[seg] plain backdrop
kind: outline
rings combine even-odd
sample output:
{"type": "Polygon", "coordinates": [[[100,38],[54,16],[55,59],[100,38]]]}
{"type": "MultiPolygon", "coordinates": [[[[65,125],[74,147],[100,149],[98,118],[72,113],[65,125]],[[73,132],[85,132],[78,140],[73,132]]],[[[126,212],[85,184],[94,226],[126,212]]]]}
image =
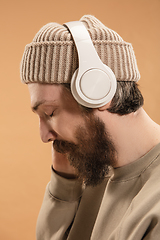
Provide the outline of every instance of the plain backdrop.
{"type": "Polygon", "coordinates": [[[139,83],[140,87],[145,99],[145,103],[144,108],[154,121],[160,124],[160,113],[159,109],[160,103],[160,80],[159,75],[160,53],[160,0],[101,0],[97,1],[93,0],[71,0],[63,1],[47,0],[43,1],[39,0],[0,0],[0,106],[0,239],[7,240],[35,240],[35,227],[38,214],[42,201],[46,185],[50,179],[51,153],[51,145],[42,143],[39,136],[38,121],[37,116],[32,113],[30,107],[30,101],[27,86],[20,81],[19,67],[25,45],[31,42],[37,31],[44,25],[49,22],[58,22],[62,24],[67,21],[78,20],[85,14],[91,14],[95,16],[110,28],[115,30],[122,36],[124,40],[132,43],[136,56],[141,76],[139,83]]]}

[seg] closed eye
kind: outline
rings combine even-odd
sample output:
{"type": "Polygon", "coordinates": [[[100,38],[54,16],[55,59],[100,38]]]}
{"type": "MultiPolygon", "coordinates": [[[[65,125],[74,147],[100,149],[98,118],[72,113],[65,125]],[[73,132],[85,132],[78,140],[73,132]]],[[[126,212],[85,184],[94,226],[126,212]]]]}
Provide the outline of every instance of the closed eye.
{"type": "Polygon", "coordinates": [[[54,110],[49,116],[49,117],[53,117],[54,113],[54,110]]]}

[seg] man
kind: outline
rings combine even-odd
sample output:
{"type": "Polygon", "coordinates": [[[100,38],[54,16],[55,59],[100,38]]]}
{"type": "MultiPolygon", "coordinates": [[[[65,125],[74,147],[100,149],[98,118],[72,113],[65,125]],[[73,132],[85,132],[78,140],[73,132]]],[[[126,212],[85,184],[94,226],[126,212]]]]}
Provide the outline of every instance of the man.
{"type": "Polygon", "coordinates": [[[140,77],[132,46],[121,38],[117,33],[103,25],[99,20],[92,16],[88,15],[81,18],[90,35],[95,48],[103,63],[112,69],[117,79],[117,90],[112,100],[102,106],[95,108],[88,108],[76,102],[70,91],[70,84],[73,73],[78,67],[78,55],[72,37],[67,27],[54,23],[47,24],[36,34],[32,43],[26,46],[21,65],[21,75],[22,81],[28,84],[31,100],[31,106],[33,111],[38,114],[40,123],[40,135],[43,142],[53,142],[53,160],[51,181],[47,186],[42,206],[37,223],[37,240],[45,240],[89,240],[121,240],[160,239],[160,130],[160,126],[153,122],[143,109],[143,98],[136,83],[140,77]]]}

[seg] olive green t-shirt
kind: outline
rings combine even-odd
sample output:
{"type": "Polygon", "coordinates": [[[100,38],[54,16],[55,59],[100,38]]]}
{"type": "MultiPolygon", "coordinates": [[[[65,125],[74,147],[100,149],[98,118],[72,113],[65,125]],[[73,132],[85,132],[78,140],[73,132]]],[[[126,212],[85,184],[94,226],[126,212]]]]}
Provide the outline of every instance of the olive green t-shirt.
{"type": "Polygon", "coordinates": [[[109,240],[160,240],[160,143],[149,152],[141,158],[129,164],[119,168],[113,169],[113,173],[111,177],[106,178],[104,182],[96,187],[89,187],[83,188],[79,182],[75,180],[71,180],[63,178],[58,175],[52,170],[51,181],[47,186],[42,206],[39,215],[37,223],[37,240],[109,240]]]}

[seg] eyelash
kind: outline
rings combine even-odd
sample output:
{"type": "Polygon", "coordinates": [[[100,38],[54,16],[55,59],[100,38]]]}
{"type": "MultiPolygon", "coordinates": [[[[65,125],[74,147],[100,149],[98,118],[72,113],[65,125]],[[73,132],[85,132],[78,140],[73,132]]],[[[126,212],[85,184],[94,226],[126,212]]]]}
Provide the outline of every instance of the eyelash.
{"type": "Polygon", "coordinates": [[[53,117],[54,113],[54,112],[53,110],[52,114],[49,115],[49,117],[53,117]]]}

